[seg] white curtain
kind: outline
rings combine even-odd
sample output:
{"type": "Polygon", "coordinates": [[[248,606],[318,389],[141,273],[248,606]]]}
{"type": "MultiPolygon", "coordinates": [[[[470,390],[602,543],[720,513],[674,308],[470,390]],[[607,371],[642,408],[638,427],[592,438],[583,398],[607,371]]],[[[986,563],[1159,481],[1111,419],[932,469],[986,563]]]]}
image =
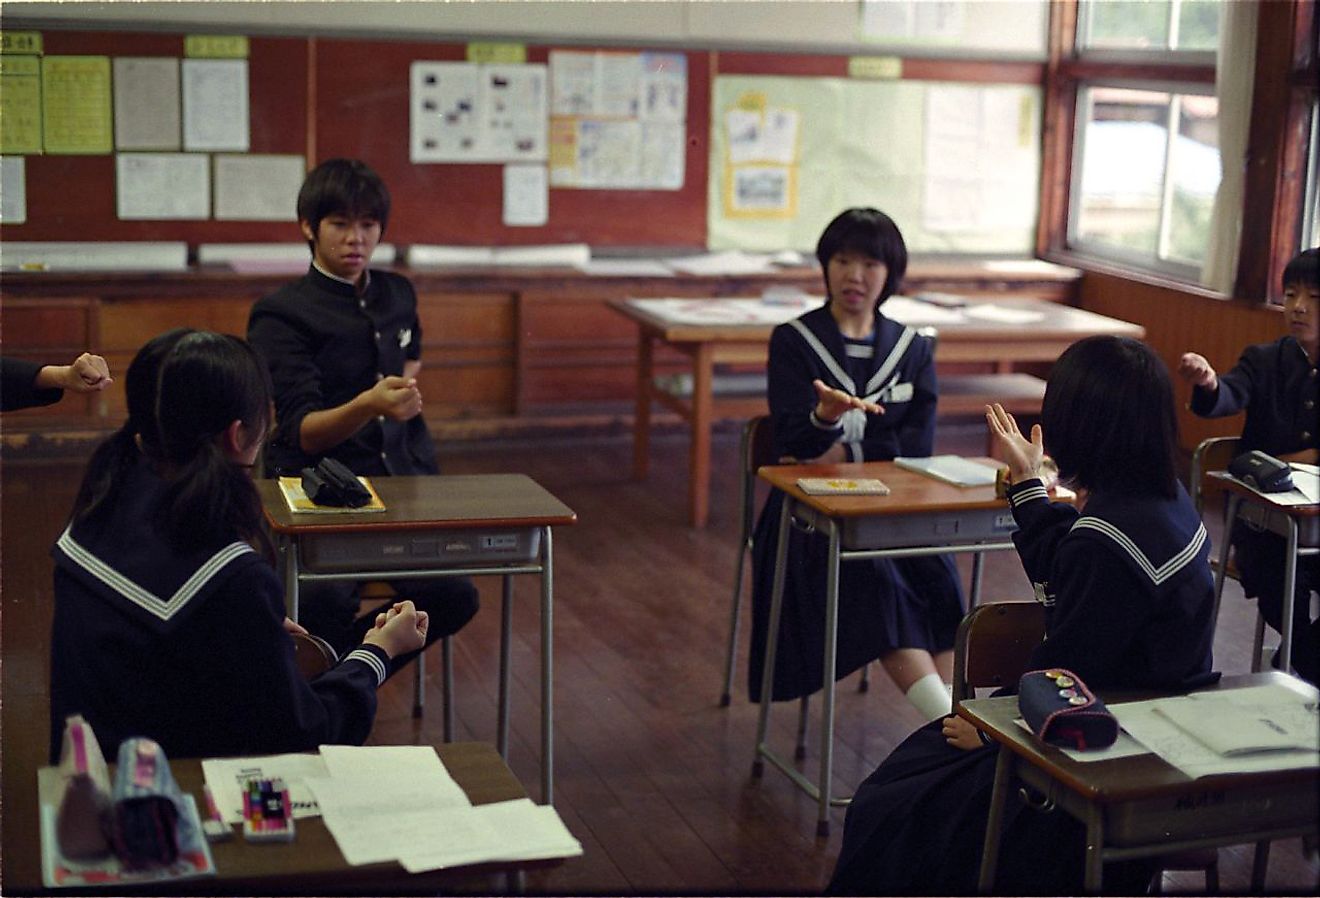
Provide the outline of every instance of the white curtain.
{"type": "Polygon", "coordinates": [[[1224,294],[1231,294],[1236,276],[1242,227],[1246,150],[1251,109],[1256,49],[1257,0],[1226,0],[1220,4],[1220,26],[1216,73],[1216,90],[1218,101],[1218,127],[1222,177],[1214,202],[1206,259],[1202,268],[1201,280],[1204,285],[1224,294]]]}

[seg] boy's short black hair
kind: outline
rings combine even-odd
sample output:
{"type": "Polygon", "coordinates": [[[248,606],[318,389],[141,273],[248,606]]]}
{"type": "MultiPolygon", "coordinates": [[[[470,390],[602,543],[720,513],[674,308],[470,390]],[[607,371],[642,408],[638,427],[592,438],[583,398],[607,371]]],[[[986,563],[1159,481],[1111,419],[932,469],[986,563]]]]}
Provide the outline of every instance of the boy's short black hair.
{"type": "Polygon", "coordinates": [[[1320,289],[1320,248],[1312,248],[1303,251],[1293,258],[1284,269],[1281,281],[1282,288],[1285,292],[1289,286],[1296,285],[1306,286],[1315,289],[1320,289]]]}
{"type": "Polygon", "coordinates": [[[323,162],[307,175],[297,197],[297,214],[300,221],[306,221],[314,234],[318,233],[320,220],[334,214],[345,214],[354,217],[372,217],[380,222],[382,235],[387,227],[391,203],[389,192],[380,176],[363,161],[352,159],[336,158],[323,162]]]}
{"type": "Polygon", "coordinates": [[[1146,344],[1130,338],[1103,335],[1084,339],[1070,346],[1056,362],[1048,380],[1040,418],[1046,449],[1058,465],[1061,480],[1086,490],[1172,497],[1177,495],[1177,457],[1178,435],[1172,387],[1166,366],[1146,344]]]}
{"type": "Polygon", "coordinates": [[[825,229],[818,242],[816,254],[824,272],[827,296],[829,296],[828,261],[839,252],[856,252],[885,263],[888,276],[877,300],[877,308],[900,288],[906,270],[908,255],[906,245],[899,228],[888,215],[876,209],[859,207],[846,210],[834,218],[825,229]]]}

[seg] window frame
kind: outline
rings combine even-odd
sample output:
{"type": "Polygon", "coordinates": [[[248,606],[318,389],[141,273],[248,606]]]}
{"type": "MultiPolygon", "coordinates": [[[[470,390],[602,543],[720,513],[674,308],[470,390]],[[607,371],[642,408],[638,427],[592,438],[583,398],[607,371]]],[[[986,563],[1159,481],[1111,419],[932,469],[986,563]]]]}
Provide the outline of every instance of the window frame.
{"type": "MultiPolygon", "coordinates": [[[[1310,0],[1259,3],[1256,67],[1244,189],[1244,220],[1270,224],[1242,228],[1237,279],[1231,296],[1251,302],[1282,302],[1278,280],[1285,265],[1297,252],[1303,237],[1307,177],[1320,179],[1320,162],[1312,162],[1313,108],[1320,93],[1315,10],[1310,0]]],[[[1135,86],[1141,83],[1176,83],[1182,93],[1190,85],[1215,85],[1215,65],[1204,63],[1205,51],[1185,51],[1176,62],[1164,51],[1089,50],[1077,53],[1080,0],[1060,0],[1052,4],[1044,102],[1045,130],[1042,151],[1041,216],[1037,233],[1037,255],[1052,261],[1208,295],[1218,295],[1199,285],[1198,278],[1131,262],[1105,248],[1102,252],[1069,244],[1076,141],[1082,87],[1098,83],[1135,86]]]]}

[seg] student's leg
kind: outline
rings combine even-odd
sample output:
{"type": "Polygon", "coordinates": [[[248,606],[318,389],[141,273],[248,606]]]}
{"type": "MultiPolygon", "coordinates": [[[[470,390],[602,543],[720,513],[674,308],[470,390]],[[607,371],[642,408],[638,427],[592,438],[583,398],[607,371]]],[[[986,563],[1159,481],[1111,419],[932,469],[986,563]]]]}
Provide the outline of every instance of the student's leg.
{"type": "MultiPolygon", "coordinates": [[[[1245,595],[1257,597],[1260,614],[1276,632],[1282,632],[1283,614],[1283,578],[1286,542],[1272,533],[1254,531],[1248,528],[1238,528],[1234,534],[1234,546],[1245,595]]],[[[1320,589],[1320,562],[1314,557],[1298,558],[1293,618],[1292,663],[1298,675],[1314,683],[1319,675],[1317,656],[1320,651],[1320,624],[1311,620],[1311,592],[1320,589]]]]}
{"type": "Polygon", "coordinates": [[[358,583],[350,581],[323,581],[303,584],[299,589],[299,623],[311,633],[329,643],[341,657],[359,644],[367,628],[358,626],[355,620],[358,609],[358,583]]]}
{"type": "Polygon", "coordinates": [[[951,700],[945,678],[939,671],[932,655],[924,649],[900,648],[891,651],[880,657],[881,665],[907,699],[929,720],[948,715],[951,711],[951,700]]]}

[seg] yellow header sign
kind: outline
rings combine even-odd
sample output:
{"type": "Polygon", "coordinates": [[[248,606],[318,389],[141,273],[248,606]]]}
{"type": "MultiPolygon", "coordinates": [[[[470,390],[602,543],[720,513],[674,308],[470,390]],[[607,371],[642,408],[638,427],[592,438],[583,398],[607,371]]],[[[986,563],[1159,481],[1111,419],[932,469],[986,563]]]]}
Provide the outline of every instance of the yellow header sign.
{"type": "Polygon", "coordinates": [[[42,53],[42,36],[40,32],[34,31],[0,31],[0,53],[38,55],[42,53]]]}
{"type": "Polygon", "coordinates": [[[247,36],[221,35],[186,35],[185,40],[185,57],[192,58],[232,59],[246,59],[249,55],[249,45],[247,36]]]}
{"type": "Polygon", "coordinates": [[[526,48],[525,44],[486,42],[472,42],[467,45],[466,52],[467,61],[473,63],[500,64],[522,64],[526,62],[526,48]]]}
{"type": "Polygon", "coordinates": [[[890,80],[902,78],[902,61],[901,57],[885,56],[855,56],[848,59],[848,76],[855,79],[890,80]]]}

